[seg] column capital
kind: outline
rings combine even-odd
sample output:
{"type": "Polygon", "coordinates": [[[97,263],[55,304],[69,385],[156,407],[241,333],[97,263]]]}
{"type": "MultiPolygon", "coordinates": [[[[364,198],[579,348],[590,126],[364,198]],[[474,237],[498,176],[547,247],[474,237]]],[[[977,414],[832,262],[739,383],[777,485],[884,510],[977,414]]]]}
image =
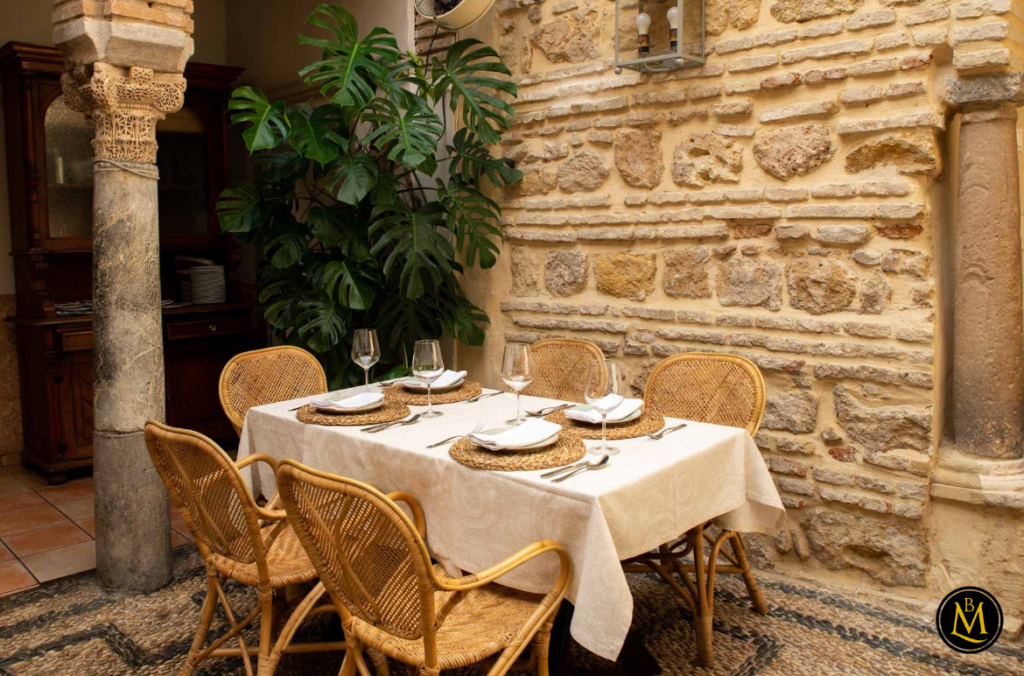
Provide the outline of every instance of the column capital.
{"type": "Polygon", "coordinates": [[[169,113],[179,110],[183,104],[186,81],[181,74],[155,73],[149,69],[136,67],[122,68],[103,63],[95,63],[91,67],[79,66],[61,77],[66,104],[72,109],[84,113],[96,123],[96,133],[93,142],[95,160],[155,164],[157,151],[156,123],[169,113]]]}
{"type": "Polygon", "coordinates": [[[963,113],[961,120],[961,125],[984,123],[1002,120],[1009,120],[1015,123],[1018,117],[1017,109],[1014,105],[1004,104],[996,107],[974,110],[963,113]]]}

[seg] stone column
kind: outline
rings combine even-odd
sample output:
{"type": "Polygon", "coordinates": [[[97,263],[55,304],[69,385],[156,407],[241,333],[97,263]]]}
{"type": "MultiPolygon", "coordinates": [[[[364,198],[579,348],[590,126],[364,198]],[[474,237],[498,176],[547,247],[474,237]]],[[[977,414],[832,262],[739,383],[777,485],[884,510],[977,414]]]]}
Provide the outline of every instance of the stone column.
{"type": "Polygon", "coordinates": [[[62,80],[66,104],[94,121],[93,288],[94,318],[94,466],[96,513],[97,569],[102,585],[112,589],[152,591],[169,582],[171,574],[169,497],[148,456],[143,431],[147,419],[164,419],[164,385],[159,263],[158,185],[156,123],[182,106],[186,84],[181,72],[193,49],[190,0],[120,0],[102,3],[54,0],[54,42],[64,55],[68,69],[62,80]]]}
{"type": "Polygon", "coordinates": [[[965,113],[962,118],[959,141],[959,171],[955,274],[954,350],[954,427],[957,450],[975,456],[1004,459],[1021,457],[1024,432],[1024,341],[1018,159],[1016,137],[1016,108],[1009,107],[965,113]]]}

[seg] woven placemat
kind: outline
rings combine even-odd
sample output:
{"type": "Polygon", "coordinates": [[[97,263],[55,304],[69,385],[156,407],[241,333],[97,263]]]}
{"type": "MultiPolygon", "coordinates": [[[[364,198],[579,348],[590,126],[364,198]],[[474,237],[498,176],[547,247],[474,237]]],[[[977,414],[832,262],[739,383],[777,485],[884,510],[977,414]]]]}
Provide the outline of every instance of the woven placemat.
{"type": "MultiPolygon", "coordinates": [[[[446,392],[432,393],[431,400],[434,405],[460,402],[477,395],[482,392],[481,384],[477,382],[465,381],[460,387],[446,392]]],[[[385,389],[384,393],[388,400],[418,406],[427,406],[427,394],[413,392],[397,383],[385,389]]]]}
{"type": "Polygon", "coordinates": [[[354,414],[340,413],[336,414],[320,412],[310,405],[306,405],[298,410],[297,417],[302,423],[330,426],[346,426],[369,425],[394,421],[402,419],[410,414],[408,407],[399,402],[386,400],[383,406],[378,409],[362,414],[354,414]]]}
{"type": "Polygon", "coordinates": [[[461,439],[453,444],[449,451],[450,456],[457,462],[465,466],[477,469],[504,471],[524,471],[545,469],[567,465],[580,459],[586,455],[586,448],[581,438],[575,435],[562,434],[554,445],[545,448],[531,451],[513,452],[491,452],[476,446],[466,439],[461,439]]]}
{"type": "MultiPolygon", "coordinates": [[[[641,416],[632,422],[607,425],[607,440],[617,440],[635,438],[643,436],[650,432],[656,431],[664,427],[664,419],[662,415],[650,410],[644,410],[641,416]]],[[[563,411],[557,411],[546,416],[546,420],[562,425],[564,429],[584,439],[602,439],[601,424],[592,425],[577,422],[566,417],[563,411]]]]}

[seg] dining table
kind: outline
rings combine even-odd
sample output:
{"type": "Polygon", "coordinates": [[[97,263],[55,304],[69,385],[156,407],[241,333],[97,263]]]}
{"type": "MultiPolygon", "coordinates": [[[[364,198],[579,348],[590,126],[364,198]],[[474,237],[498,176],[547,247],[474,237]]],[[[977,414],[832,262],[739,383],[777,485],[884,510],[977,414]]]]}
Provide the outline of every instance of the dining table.
{"type": "MultiPolygon", "coordinates": [[[[780,496],[753,438],[743,429],[665,417],[665,427],[687,424],[657,441],[647,436],[613,441],[620,453],[611,456],[603,469],[584,472],[560,483],[542,477],[550,470],[498,471],[471,468],[453,460],[447,444],[428,449],[433,443],[483,427],[501,427],[516,409],[515,395],[503,393],[476,401],[434,405],[444,416],[370,433],[357,426],[329,426],[300,422],[295,407],[325,395],[253,407],[246,414],[237,460],[258,453],[294,460],[315,469],[371,483],[385,492],[404,491],[419,499],[427,519],[427,544],[432,556],[452,573],[483,571],[537,540],[559,540],[573,557],[575,574],[565,599],[573,605],[569,633],[583,648],[612,661],[618,657],[629,634],[634,602],[622,563],[709,523],[738,532],[777,534],[785,511],[780,496]]],[[[523,591],[538,593],[548,591],[559,567],[555,556],[539,558],[501,578],[498,583],[523,591]]],[[[271,495],[275,486],[273,471],[257,462],[242,469],[253,491],[271,495]]],[[[557,400],[522,395],[523,410],[535,411],[562,403],[557,400]]],[[[337,400],[360,389],[330,394],[337,400]]],[[[426,407],[409,406],[414,414],[426,407]]],[[[601,442],[586,440],[592,449],[601,442]]]]}

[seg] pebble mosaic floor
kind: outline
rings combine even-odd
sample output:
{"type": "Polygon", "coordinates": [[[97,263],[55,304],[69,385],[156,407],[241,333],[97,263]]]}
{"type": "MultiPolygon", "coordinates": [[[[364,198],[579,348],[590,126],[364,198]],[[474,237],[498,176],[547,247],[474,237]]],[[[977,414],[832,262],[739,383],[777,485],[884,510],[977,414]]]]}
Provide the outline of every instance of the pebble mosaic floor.
{"type": "MultiPolygon", "coordinates": [[[[697,674],[703,676],[1024,676],[1024,647],[1004,635],[992,649],[980,655],[961,655],[944,646],[934,630],[933,616],[923,608],[869,602],[828,589],[797,584],[764,573],[760,580],[771,612],[763,617],[750,611],[741,582],[731,576],[721,576],[716,598],[715,640],[718,662],[710,671],[693,666],[694,648],[689,616],[666,585],[647,575],[630,576],[636,604],[634,627],[667,675],[697,674]]],[[[192,546],[176,551],[176,580],[169,587],[148,595],[109,594],[99,588],[92,573],[85,573],[0,599],[0,676],[57,675],[176,675],[187,652],[203,598],[205,579],[192,546]]],[[[595,675],[621,676],[628,673],[618,665],[601,660],[573,644],[565,673],[572,676],[595,675]]],[[[318,656],[285,657],[277,674],[311,676],[337,673],[338,657],[318,656]]],[[[244,674],[239,660],[207,661],[201,674],[244,674]]],[[[328,620],[306,630],[307,638],[321,639],[336,632],[336,621],[328,620]]],[[[235,587],[231,593],[238,606],[245,607],[254,601],[254,591],[235,587]]]]}

